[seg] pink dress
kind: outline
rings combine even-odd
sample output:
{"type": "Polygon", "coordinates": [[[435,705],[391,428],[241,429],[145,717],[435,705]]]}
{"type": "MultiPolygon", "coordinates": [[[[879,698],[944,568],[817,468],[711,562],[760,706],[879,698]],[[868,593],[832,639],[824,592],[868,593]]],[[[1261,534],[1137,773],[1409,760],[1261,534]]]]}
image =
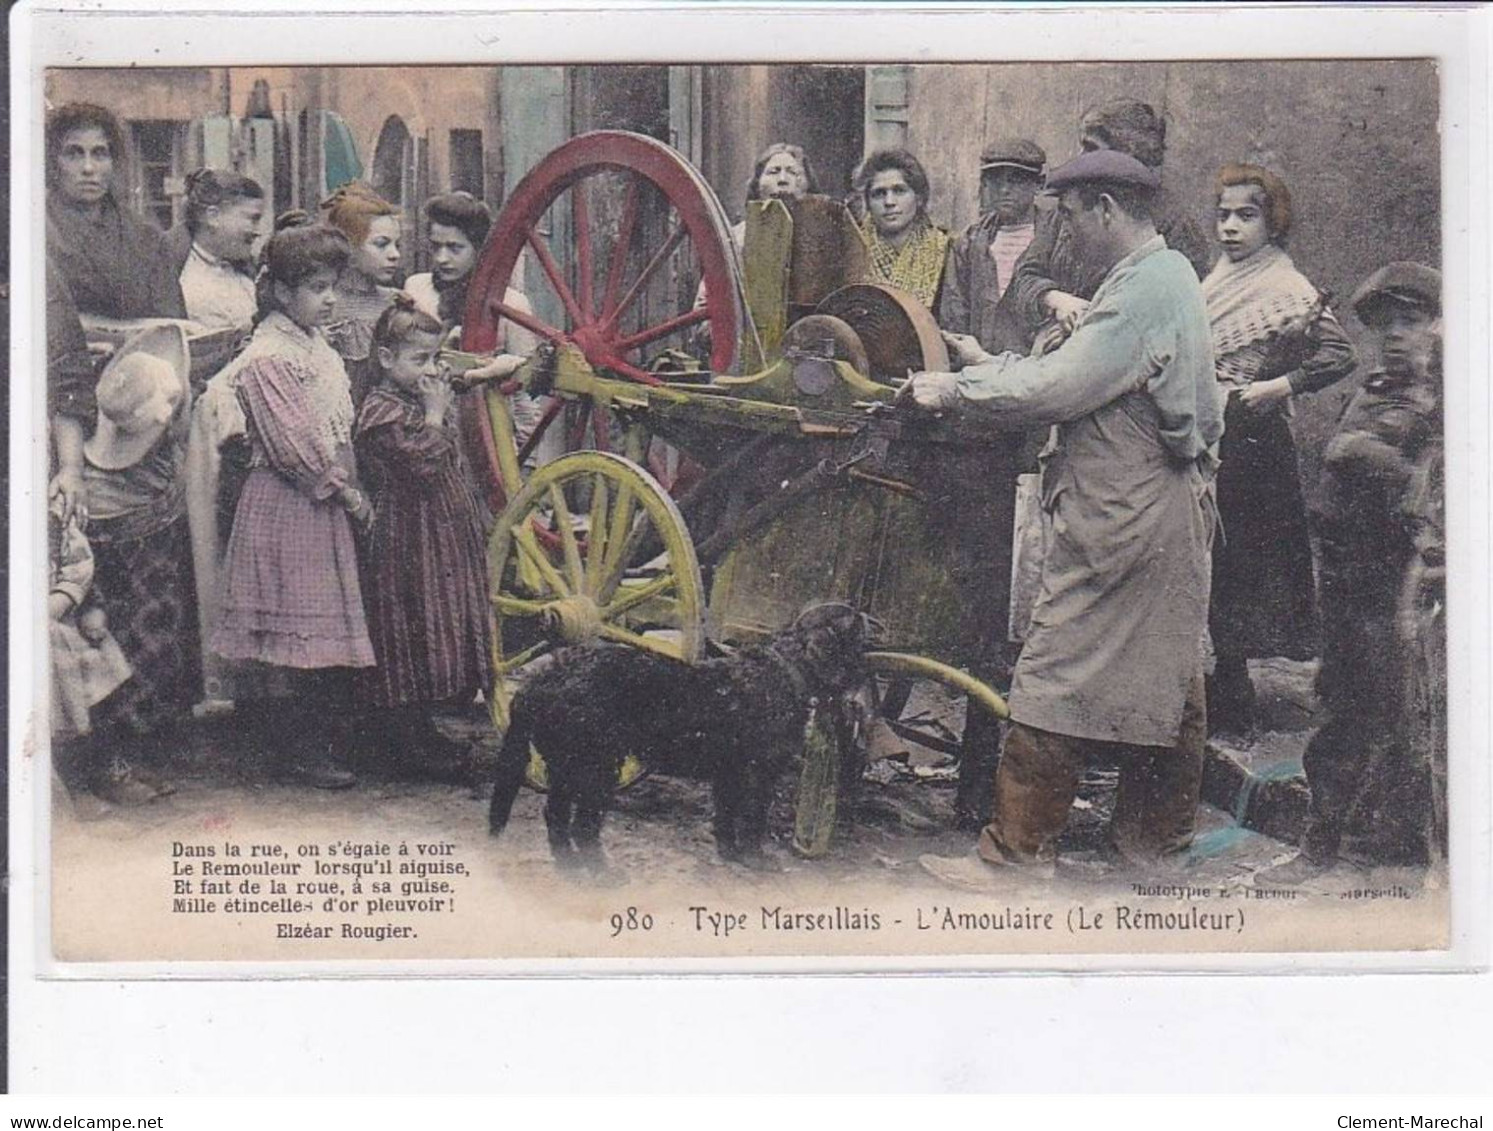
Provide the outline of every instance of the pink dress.
{"type": "Polygon", "coordinates": [[[255,334],[272,338],[270,350],[239,373],[237,395],[246,417],[252,467],[237,506],[223,572],[222,608],[211,649],[227,659],[254,660],[289,668],[368,667],[375,663],[364,615],[351,519],[336,497],[339,488],[355,480],[350,436],[353,417],[347,374],[339,357],[319,334],[309,333],[278,312],[265,319],[255,334]]]}

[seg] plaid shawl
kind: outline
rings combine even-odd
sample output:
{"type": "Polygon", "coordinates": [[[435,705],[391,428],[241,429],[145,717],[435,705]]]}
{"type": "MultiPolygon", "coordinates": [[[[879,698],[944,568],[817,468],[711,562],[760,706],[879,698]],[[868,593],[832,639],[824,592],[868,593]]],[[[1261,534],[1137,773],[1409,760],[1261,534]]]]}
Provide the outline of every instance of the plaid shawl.
{"type": "Polygon", "coordinates": [[[864,222],[863,233],[867,242],[873,277],[912,294],[925,306],[931,308],[936,300],[946,260],[950,238],[948,234],[935,226],[924,213],[914,221],[914,230],[899,248],[882,240],[868,214],[864,222]]]}

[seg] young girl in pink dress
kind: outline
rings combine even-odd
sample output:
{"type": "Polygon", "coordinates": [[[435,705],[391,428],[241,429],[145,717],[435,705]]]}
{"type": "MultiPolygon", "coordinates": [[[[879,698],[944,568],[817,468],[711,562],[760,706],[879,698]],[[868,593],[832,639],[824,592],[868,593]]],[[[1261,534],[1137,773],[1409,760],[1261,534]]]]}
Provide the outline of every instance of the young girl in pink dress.
{"type": "Polygon", "coordinates": [[[288,778],[321,788],[346,788],[356,780],[333,756],[348,720],[353,669],[371,667],[375,658],[365,622],[353,529],[371,519],[371,507],[356,481],[351,440],[354,415],[345,365],[320,332],[335,313],[335,288],[352,252],[345,236],[327,226],[303,225],[278,231],[267,244],[260,286],[260,320],[247,351],[253,357],[238,374],[237,395],[247,423],[251,469],[238,502],[223,569],[222,606],[211,648],[227,659],[257,661],[287,670],[295,693],[282,713],[277,757],[288,778]]]}
{"type": "Polygon", "coordinates": [[[388,749],[425,777],[465,779],[470,773],[464,749],[444,739],[435,729],[430,710],[440,703],[465,704],[490,683],[490,614],[482,531],[475,498],[460,457],[460,436],[452,386],[437,366],[443,326],[402,293],[374,326],[372,346],[378,377],[359,410],[355,438],[357,455],[373,500],[375,516],[368,540],[363,573],[365,606],[378,665],[358,678],[359,699],[383,712],[382,737],[388,749]]]}

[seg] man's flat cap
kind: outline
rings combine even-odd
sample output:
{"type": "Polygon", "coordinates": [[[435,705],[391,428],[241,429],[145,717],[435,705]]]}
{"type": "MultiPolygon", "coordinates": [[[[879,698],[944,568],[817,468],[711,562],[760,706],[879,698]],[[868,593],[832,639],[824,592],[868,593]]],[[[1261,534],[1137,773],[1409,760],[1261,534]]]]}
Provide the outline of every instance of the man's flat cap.
{"type": "Polygon", "coordinates": [[[1043,173],[1047,158],[1044,150],[1032,141],[1024,138],[999,138],[986,145],[980,155],[980,170],[1001,167],[1010,167],[1037,175],[1043,173]]]}
{"type": "Polygon", "coordinates": [[[1375,271],[1355,292],[1351,301],[1355,314],[1366,324],[1372,320],[1387,300],[1423,308],[1436,315],[1440,314],[1442,281],[1440,271],[1416,262],[1396,261],[1388,264],[1375,271]]]}
{"type": "Polygon", "coordinates": [[[1112,150],[1096,150],[1083,153],[1050,173],[1047,179],[1047,190],[1052,193],[1058,193],[1080,185],[1098,182],[1133,186],[1140,189],[1155,190],[1161,186],[1157,172],[1131,156],[1112,150]]]}

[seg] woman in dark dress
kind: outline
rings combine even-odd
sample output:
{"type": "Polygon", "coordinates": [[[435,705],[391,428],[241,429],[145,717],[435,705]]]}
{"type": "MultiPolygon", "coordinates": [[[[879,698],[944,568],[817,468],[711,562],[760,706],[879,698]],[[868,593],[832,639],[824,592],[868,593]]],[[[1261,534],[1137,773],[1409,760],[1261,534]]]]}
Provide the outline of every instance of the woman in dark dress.
{"type": "Polygon", "coordinates": [[[1202,284],[1212,329],[1217,376],[1228,395],[1217,492],[1224,533],[1214,546],[1210,628],[1217,667],[1209,682],[1208,714],[1211,730],[1246,731],[1251,723],[1254,692],[1247,669],[1248,658],[1279,656],[1303,659],[1315,654],[1317,633],[1312,555],[1294,442],[1289,425],[1293,397],[1321,390],[1349,374],[1356,366],[1356,354],[1321,293],[1297,270],[1283,248],[1292,221],[1289,192],[1279,177],[1255,165],[1225,165],[1217,177],[1217,234],[1224,253],[1202,284]]]}

